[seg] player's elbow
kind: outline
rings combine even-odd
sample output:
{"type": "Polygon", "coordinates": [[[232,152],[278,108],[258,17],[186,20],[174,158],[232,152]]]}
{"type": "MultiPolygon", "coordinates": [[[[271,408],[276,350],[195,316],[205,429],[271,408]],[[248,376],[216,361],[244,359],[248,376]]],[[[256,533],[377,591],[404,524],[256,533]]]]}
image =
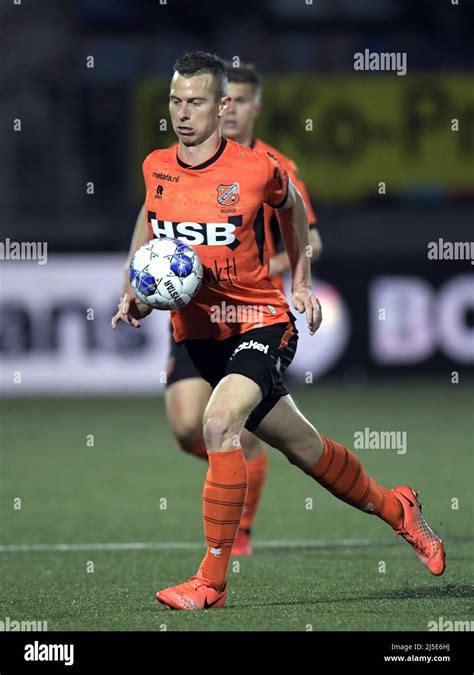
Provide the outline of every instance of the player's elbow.
{"type": "Polygon", "coordinates": [[[287,201],[282,209],[283,213],[280,214],[280,221],[292,223],[293,228],[298,227],[298,224],[302,224],[305,223],[307,228],[308,217],[305,203],[301,194],[294,184],[290,183],[289,188],[287,201]]]}
{"type": "Polygon", "coordinates": [[[292,186],[294,187],[294,200],[293,213],[298,213],[298,219],[305,222],[307,228],[308,218],[308,214],[306,205],[302,195],[296,186],[292,186]]]}
{"type": "Polygon", "coordinates": [[[287,198],[284,205],[282,206],[282,210],[289,211],[293,210],[297,207],[302,204],[305,209],[304,202],[301,195],[299,191],[292,181],[290,179],[289,183],[288,188],[287,198]]]}

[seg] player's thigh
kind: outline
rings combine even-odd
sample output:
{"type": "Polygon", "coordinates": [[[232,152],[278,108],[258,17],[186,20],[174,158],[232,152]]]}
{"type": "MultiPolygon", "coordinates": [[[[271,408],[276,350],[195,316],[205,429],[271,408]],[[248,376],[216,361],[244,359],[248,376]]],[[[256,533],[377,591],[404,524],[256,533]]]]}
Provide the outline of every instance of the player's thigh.
{"type": "Polygon", "coordinates": [[[311,470],[322,455],[322,441],[314,426],[309,422],[298,408],[289,394],[281,398],[260,423],[254,432],[257,437],[279,450],[288,457],[290,461],[307,470],[311,470]]]}
{"type": "Polygon", "coordinates": [[[248,377],[240,374],[232,373],[224,377],[213,390],[204,414],[204,434],[210,450],[225,450],[235,446],[235,436],[239,435],[248,416],[255,406],[259,404],[262,399],[262,394],[260,386],[248,377]]]}
{"type": "Polygon", "coordinates": [[[192,437],[192,441],[202,437],[203,417],[212,390],[209,384],[201,378],[187,378],[174,383],[168,386],[166,390],[165,397],[166,406],[168,417],[174,434],[179,438],[192,437]]]}

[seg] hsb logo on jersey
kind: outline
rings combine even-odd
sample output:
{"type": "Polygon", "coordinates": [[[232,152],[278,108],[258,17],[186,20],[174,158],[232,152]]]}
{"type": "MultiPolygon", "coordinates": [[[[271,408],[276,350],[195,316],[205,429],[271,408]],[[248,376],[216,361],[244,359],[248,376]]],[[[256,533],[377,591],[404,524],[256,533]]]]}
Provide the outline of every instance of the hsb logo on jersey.
{"type": "Polygon", "coordinates": [[[186,221],[179,222],[158,220],[154,212],[148,211],[148,219],[157,238],[166,237],[177,238],[191,245],[215,245],[226,246],[234,251],[241,242],[235,235],[236,228],[242,226],[242,216],[229,216],[227,222],[215,223],[201,223],[186,221]]]}
{"type": "Polygon", "coordinates": [[[217,199],[218,203],[224,206],[233,206],[239,202],[239,183],[234,183],[230,185],[219,185],[217,189],[218,194],[217,199]]]}

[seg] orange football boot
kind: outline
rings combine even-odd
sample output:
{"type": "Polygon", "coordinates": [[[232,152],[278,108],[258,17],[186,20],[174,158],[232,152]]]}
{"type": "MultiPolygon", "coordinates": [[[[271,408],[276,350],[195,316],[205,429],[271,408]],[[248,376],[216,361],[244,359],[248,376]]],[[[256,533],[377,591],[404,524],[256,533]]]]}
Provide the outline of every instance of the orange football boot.
{"type": "Polygon", "coordinates": [[[397,486],[391,490],[396,496],[402,505],[403,511],[403,524],[399,529],[395,529],[395,532],[403,537],[414,549],[420,561],[427,567],[431,574],[437,576],[443,574],[445,567],[445,554],[443,542],[431,529],[422,516],[422,506],[417,498],[419,494],[407,486],[397,486]]]}
{"type": "Polygon", "coordinates": [[[211,581],[202,577],[199,572],[187,581],[178,585],[170,587],[160,591],[156,595],[156,599],[172,609],[191,610],[199,610],[211,608],[219,608],[225,605],[227,594],[227,590],[226,586],[220,591],[213,585],[211,581]]]}
{"type": "Polygon", "coordinates": [[[231,551],[231,556],[249,556],[253,554],[253,551],[251,541],[251,531],[248,529],[239,529],[231,551]]]}

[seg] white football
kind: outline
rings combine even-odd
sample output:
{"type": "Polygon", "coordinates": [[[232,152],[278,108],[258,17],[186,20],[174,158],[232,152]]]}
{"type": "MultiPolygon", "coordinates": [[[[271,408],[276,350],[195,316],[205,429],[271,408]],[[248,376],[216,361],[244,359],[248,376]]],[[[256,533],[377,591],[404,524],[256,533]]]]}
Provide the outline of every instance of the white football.
{"type": "Polygon", "coordinates": [[[155,238],[137,250],[130,264],[129,277],[132,288],[139,299],[156,309],[166,310],[179,309],[189,304],[198,291],[202,281],[203,275],[202,265],[197,254],[192,247],[175,238],[155,238]]]}

